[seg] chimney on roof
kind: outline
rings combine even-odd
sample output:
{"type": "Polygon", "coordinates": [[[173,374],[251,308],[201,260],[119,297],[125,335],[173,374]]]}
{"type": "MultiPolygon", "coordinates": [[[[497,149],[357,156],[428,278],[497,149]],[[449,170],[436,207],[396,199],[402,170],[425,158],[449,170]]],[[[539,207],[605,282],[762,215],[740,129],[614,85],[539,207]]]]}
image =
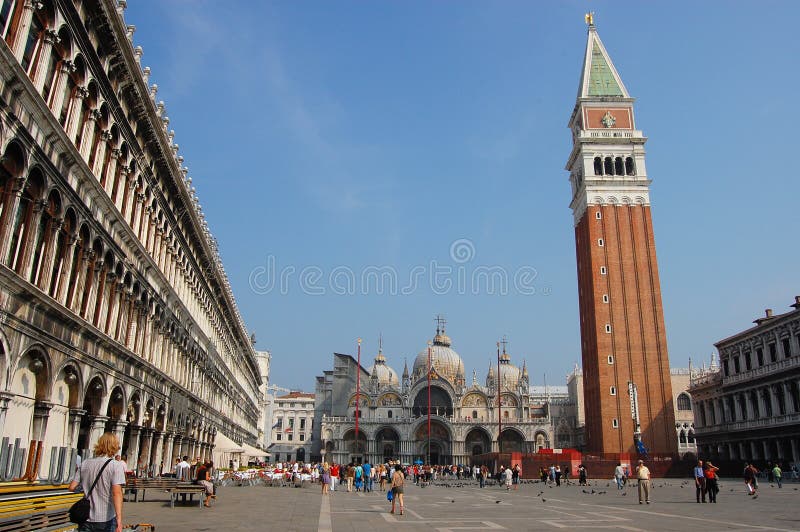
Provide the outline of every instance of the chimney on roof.
{"type": "Polygon", "coordinates": [[[796,309],[800,309],[800,296],[795,296],[795,302],[790,306],[796,309]]]}
{"type": "Polygon", "coordinates": [[[756,325],[760,325],[765,322],[770,320],[774,318],[772,309],[765,309],[765,316],[763,317],[758,318],[752,322],[756,324],[756,325]]]}

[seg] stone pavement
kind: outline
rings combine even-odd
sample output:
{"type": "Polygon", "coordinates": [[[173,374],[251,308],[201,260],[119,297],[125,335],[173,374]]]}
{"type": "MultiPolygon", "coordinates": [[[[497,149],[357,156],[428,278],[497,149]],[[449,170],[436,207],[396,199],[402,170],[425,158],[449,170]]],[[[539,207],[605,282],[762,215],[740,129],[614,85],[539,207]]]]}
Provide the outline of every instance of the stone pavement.
{"type": "Polygon", "coordinates": [[[385,493],[350,493],[339,491],[323,500],[318,485],[299,489],[261,486],[220,488],[217,500],[210,509],[198,509],[197,504],[170,509],[166,495],[148,491],[148,502],[126,503],[124,509],[126,523],[149,522],[157,525],[157,531],[240,531],[261,530],[306,531],[320,530],[334,532],[388,530],[539,530],[543,528],[645,530],[704,530],[800,530],[800,484],[788,482],[781,490],[763,481],[757,500],[747,496],[743,482],[737,479],[722,479],[717,504],[696,504],[692,480],[658,479],[654,481],[653,504],[639,506],[635,485],[620,492],[606,481],[591,481],[590,487],[566,486],[549,488],[537,483],[524,485],[517,491],[507,492],[504,488],[488,487],[481,490],[475,485],[456,487],[431,486],[423,488],[407,483],[405,516],[390,515],[385,493]]]}

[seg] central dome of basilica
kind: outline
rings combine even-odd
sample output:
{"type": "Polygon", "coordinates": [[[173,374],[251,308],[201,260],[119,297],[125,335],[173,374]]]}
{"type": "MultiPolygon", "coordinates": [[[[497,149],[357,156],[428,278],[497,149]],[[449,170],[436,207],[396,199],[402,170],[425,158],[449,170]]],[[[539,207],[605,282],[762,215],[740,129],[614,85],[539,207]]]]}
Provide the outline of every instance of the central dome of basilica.
{"type": "MultiPolygon", "coordinates": [[[[431,364],[434,370],[442,377],[453,383],[458,379],[464,379],[464,365],[462,360],[458,353],[451,348],[451,341],[443,329],[437,329],[437,333],[430,348],[431,352],[431,364]]],[[[424,377],[427,373],[428,367],[428,349],[426,348],[419,352],[415,360],[413,367],[413,374],[414,378],[424,377]]]]}
{"type": "Polygon", "coordinates": [[[382,385],[397,386],[399,385],[399,380],[396,372],[392,368],[387,365],[385,357],[382,352],[382,339],[381,342],[381,346],[372,366],[369,370],[371,376],[376,378],[378,383],[382,385]]]}

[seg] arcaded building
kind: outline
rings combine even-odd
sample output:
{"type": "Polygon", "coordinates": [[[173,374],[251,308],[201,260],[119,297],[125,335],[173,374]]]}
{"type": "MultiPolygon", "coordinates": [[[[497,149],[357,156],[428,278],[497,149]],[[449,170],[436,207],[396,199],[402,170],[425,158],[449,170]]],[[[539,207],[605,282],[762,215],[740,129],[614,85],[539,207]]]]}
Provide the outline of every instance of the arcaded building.
{"type": "Polygon", "coordinates": [[[585,55],[576,103],[569,121],[573,146],[566,166],[571,186],[577,265],[587,451],[598,453],[645,453],[676,454],[673,398],[650,200],[650,180],[645,165],[645,136],[636,124],[634,102],[601,41],[590,14],[586,16],[589,26],[585,55]]]}
{"type": "Polygon", "coordinates": [[[4,476],[59,479],[68,477],[75,450],[87,451],[105,430],[118,433],[130,468],[155,471],[178,455],[209,456],[218,432],[240,443],[255,442],[258,429],[258,391],[260,380],[254,349],[239,313],[214,241],[205,221],[156,86],[149,83],[150,70],[142,65],[143,50],[132,43],[134,27],[125,24],[123,0],[6,0],[0,4],[0,250],[0,433],[13,452],[4,476]]]}
{"type": "MultiPolygon", "coordinates": [[[[471,463],[470,457],[492,452],[534,452],[539,449],[552,447],[554,432],[548,396],[533,397],[526,363],[520,368],[512,363],[511,355],[503,348],[499,356],[499,366],[490,362],[485,378],[479,381],[475,370],[467,380],[462,359],[454,349],[450,338],[440,325],[430,345],[418,352],[410,370],[406,364],[400,374],[391,366],[381,347],[370,367],[360,366],[351,355],[334,354],[334,368],[317,377],[316,408],[318,443],[312,450],[312,456],[340,463],[367,461],[375,463],[393,459],[409,463],[420,460],[436,464],[471,463]],[[355,429],[357,395],[359,404],[359,420],[358,437],[355,429]],[[431,416],[430,438],[428,428],[428,404],[431,416]],[[430,402],[428,398],[428,376],[430,376],[430,402]]],[[[573,442],[571,434],[565,441],[573,442]]]]}
{"type": "Polygon", "coordinates": [[[789,312],[775,314],[768,308],[764,316],[754,320],[755,325],[715,344],[720,361],[693,373],[690,391],[692,395],[697,446],[700,456],[720,460],[755,461],[762,465],[768,461],[800,463],[800,296],[797,296],[789,312]]]}

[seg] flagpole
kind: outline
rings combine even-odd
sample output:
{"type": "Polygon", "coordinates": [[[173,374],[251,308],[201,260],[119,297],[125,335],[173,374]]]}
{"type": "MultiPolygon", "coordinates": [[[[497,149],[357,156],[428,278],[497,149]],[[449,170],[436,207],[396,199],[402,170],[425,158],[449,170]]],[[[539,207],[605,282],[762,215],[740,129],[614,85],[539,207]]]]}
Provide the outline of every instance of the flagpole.
{"type": "Polygon", "coordinates": [[[359,422],[360,412],[359,408],[360,398],[360,381],[361,365],[360,361],[361,349],[361,337],[356,340],[358,345],[357,350],[357,385],[356,398],[355,421],[355,430],[356,452],[359,448],[358,440],[359,442],[359,422]]]}
{"type": "Polygon", "coordinates": [[[498,405],[498,452],[502,452],[501,443],[502,424],[501,401],[501,384],[500,361],[500,342],[497,342],[497,375],[498,405]]]}
{"type": "Polygon", "coordinates": [[[431,342],[428,340],[428,360],[427,383],[428,412],[427,417],[428,439],[426,464],[430,467],[431,427],[431,391],[430,376],[432,368],[432,353],[431,342]]]}

